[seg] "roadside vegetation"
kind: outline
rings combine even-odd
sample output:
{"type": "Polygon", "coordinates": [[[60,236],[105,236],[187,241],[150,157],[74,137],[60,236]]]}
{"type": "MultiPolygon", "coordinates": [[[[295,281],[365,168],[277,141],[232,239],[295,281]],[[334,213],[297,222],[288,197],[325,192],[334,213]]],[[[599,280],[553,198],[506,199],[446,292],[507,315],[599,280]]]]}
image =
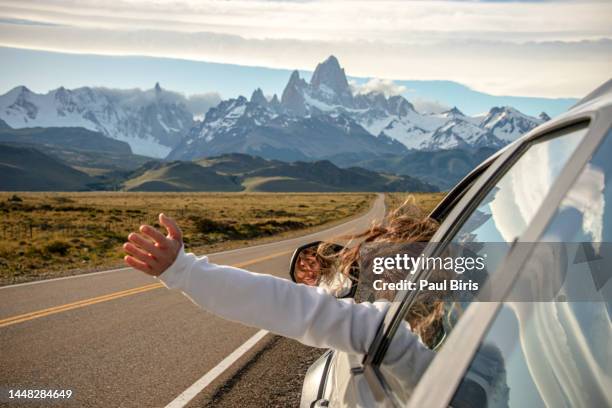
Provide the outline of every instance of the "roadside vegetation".
{"type": "Polygon", "coordinates": [[[444,197],[447,194],[444,192],[438,192],[434,193],[389,193],[385,194],[385,202],[387,213],[397,208],[404,203],[407,199],[414,200],[414,204],[420,208],[425,214],[429,214],[444,197]]]}
{"type": "Polygon", "coordinates": [[[78,193],[20,193],[0,193],[0,210],[2,217],[0,228],[0,285],[22,282],[121,266],[123,255],[121,246],[129,233],[145,223],[158,227],[157,216],[160,211],[176,218],[184,233],[186,247],[197,252],[218,251],[276,238],[300,234],[312,229],[364,212],[376,195],[365,193],[290,193],[145,193],[112,192],[78,193]]]}

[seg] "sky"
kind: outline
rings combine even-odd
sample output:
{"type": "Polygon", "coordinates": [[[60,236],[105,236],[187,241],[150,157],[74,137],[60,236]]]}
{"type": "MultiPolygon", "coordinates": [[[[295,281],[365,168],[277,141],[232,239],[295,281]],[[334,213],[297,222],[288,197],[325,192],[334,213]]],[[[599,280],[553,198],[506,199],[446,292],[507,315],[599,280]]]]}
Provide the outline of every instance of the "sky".
{"type": "MultiPolygon", "coordinates": [[[[145,56],[273,68],[310,70],[329,55],[336,55],[351,76],[400,80],[451,80],[488,94],[546,97],[550,98],[581,97],[612,76],[612,1],[354,1],[324,0],[280,1],[158,0],[154,1],[122,0],[103,2],[99,0],[15,1],[0,0],[0,46],[24,49],[113,56],[145,56]]],[[[56,85],[52,75],[36,76],[42,89],[47,78],[49,90],[56,85]]],[[[28,80],[24,71],[23,82],[28,80]]]]}

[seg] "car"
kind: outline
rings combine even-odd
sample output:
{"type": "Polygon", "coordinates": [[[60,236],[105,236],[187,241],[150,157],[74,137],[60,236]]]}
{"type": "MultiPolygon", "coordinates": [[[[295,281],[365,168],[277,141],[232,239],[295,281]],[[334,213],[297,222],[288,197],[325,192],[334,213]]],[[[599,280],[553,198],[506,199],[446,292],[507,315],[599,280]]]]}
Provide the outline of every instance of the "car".
{"type": "MultiPolygon", "coordinates": [[[[445,328],[444,339],[430,364],[415,384],[392,376],[384,362],[398,328],[417,297],[418,290],[398,292],[366,355],[360,356],[329,350],[308,369],[302,389],[301,408],[336,406],[430,407],[587,406],[597,407],[612,406],[612,306],[612,264],[606,254],[612,239],[612,84],[610,80],[581,100],[566,113],[541,125],[495,154],[475,169],[452,189],[429,216],[440,222],[440,227],[424,251],[424,255],[438,255],[444,248],[469,236],[472,242],[498,242],[503,255],[492,265],[484,288],[492,291],[488,301],[470,302],[456,319],[445,328]],[[533,271],[555,278],[557,293],[581,292],[578,298],[537,299],[512,297],[522,282],[529,282],[533,271]],[[577,260],[585,246],[600,252],[583,263],[577,260]],[[549,243],[562,249],[546,252],[542,264],[541,248],[549,243]],[[581,274],[571,272],[580,265],[581,274]]],[[[428,270],[421,269],[411,279],[427,278],[428,270]]]]}

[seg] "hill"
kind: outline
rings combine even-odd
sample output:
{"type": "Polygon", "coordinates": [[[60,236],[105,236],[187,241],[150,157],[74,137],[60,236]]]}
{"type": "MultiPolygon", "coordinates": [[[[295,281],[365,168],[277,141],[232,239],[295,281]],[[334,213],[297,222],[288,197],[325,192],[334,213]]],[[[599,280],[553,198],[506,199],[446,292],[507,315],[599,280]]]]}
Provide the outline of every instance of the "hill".
{"type": "Polygon", "coordinates": [[[13,142],[37,144],[82,150],[113,153],[118,154],[131,154],[132,151],[128,143],[120,141],[107,137],[101,133],[78,127],[43,127],[16,129],[3,128],[0,123],[0,142],[13,142]]]}
{"type": "Polygon", "coordinates": [[[411,151],[405,154],[397,155],[385,155],[374,158],[367,158],[358,156],[342,155],[335,156],[329,159],[340,167],[351,166],[357,166],[369,169],[376,172],[384,172],[401,175],[410,175],[431,184],[438,186],[444,191],[452,187],[473,169],[497,150],[493,148],[483,147],[476,149],[456,149],[433,151],[411,151]]]}
{"type": "Polygon", "coordinates": [[[148,163],[132,173],[123,184],[124,189],[132,191],[250,191],[273,192],[328,192],[367,191],[387,192],[404,191],[438,191],[437,187],[405,175],[400,176],[380,173],[356,167],[342,169],[328,161],[286,163],[274,160],[266,160],[256,156],[241,154],[229,154],[193,162],[176,161],[168,163],[148,163]]]}
{"type": "Polygon", "coordinates": [[[0,190],[7,191],[77,191],[94,189],[97,181],[86,174],[68,166],[60,161],[43,153],[33,147],[24,147],[0,144],[0,190]]]}
{"type": "Polygon", "coordinates": [[[0,122],[0,143],[26,147],[33,147],[79,170],[92,175],[96,175],[115,170],[134,170],[152,158],[132,154],[131,148],[127,143],[110,138],[101,133],[78,127],[36,128],[10,129],[10,127],[4,128],[0,122]]]}
{"type": "Polygon", "coordinates": [[[241,191],[243,188],[235,177],[220,174],[210,169],[192,162],[183,162],[177,161],[168,163],[149,163],[144,169],[139,170],[123,183],[123,189],[130,191],[153,191],[157,192],[168,191],[241,191]]]}
{"type": "Polygon", "coordinates": [[[271,167],[272,167],[283,162],[272,160],[267,160],[257,156],[237,153],[224,154],[226,155],[211,158],[196,160],[196,163],[209,168],[219,173],[224,174],[241,175],[246,173],[271,167]]]}
{"type": "Polygon", "coordinates": [[[322,161],[310,162],[278,163],[269,167],[256,170],[245,175],[245,177],[259,179],[259,188],[266,188],[261,191],[272,191],[270,185],[263,183],[262,179],[270,178],[273,186],[282,186],[283,191],[291,185],[297,186],[308,186],[309,190],[317,185],[323,189],[317,191],[384,191],[388,192],[401,191],[437,191],[436,187],[409,176],[398,176],[387,174],[383,174],[357,167],[342,169],[327,160],[322,161]],[[287,180],[280,182],[279,177],[291,178],[291,183],[287,180]]]}

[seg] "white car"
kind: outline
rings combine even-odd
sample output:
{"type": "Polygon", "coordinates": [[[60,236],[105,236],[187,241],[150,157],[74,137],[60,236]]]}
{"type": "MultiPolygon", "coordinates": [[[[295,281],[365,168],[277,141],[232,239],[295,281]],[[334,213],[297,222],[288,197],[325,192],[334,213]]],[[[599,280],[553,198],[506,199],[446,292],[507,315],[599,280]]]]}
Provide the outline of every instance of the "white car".
{"type": "MultiPolygon", "coordinates": [[[[407,406],[412,407],[612,407],[612,278],[612,266],[605,256],[596,256],[587,263],[593,273],[571,278],[566,270],[577,262],[576,243],[587,242],[591,246],[612,243],[612,85],[611,79],[564,114],[536,128],[483,163],[457,185],[430,215],[442,224],[425,251],[426,256],[438,254],[449,244],[468,238],[474,242],[505,242],[503,257],[490,270],[484,289],[494,290],[498,300],[469,303],[461,315],[445,328],[444,337],[433,360],[415,386],[408,386],[382,363],[396,332],[415,298],[417,291],[398,292],[365,358],[329,350],[308,370],[302,390],[301,407],[407,406]],[[546,273],[562,276],[559,292],[580,291],[583,300],[559,298],[555,301],[530,302],[513,300],[510,295],[522,277],[541,262],[538,246],[541,241],[568,244],[561,255],[553,251],[544,264],[546,273]]],[[[428,270],[420,270],[411,279],[427,277],[428,270]]]]}

